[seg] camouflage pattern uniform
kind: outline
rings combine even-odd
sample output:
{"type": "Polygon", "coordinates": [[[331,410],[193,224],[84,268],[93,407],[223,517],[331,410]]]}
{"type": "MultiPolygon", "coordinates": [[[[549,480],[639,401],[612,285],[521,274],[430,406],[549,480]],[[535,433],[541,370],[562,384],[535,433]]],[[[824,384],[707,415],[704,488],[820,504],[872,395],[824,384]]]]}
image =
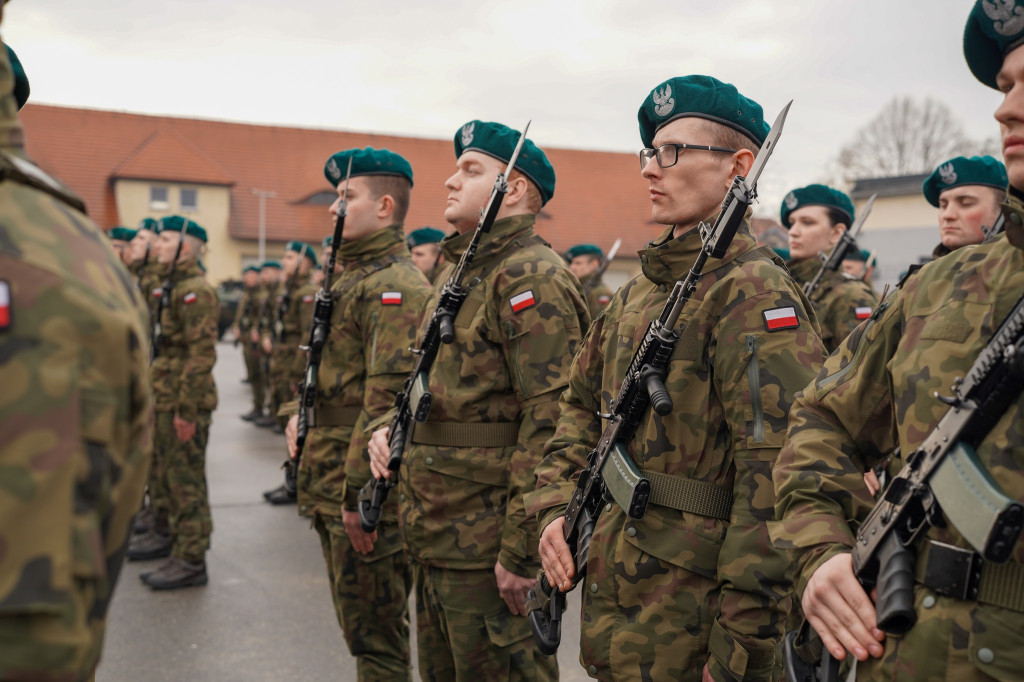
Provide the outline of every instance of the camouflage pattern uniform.
{"type": "Polygon", "coordinates": [[[257,413],[262,412],[265,401],[262,381],[259,380],[260,366],[257,346],[251,342],[250,332],[257,325],[259,312],[259,284],[245,289],[239,302],[237,313],[233,326],[237,327],[248,379],[253,397],[253,410],[257,413]]]}
{"type": "Polygon", "coordinates": [[[591,273],[580,280],[587,300],[592,319],[596,319],[599,314],[605,309],[611,300],[613,292],[596,273],[591,273]]]}
{"type": "MultiPolygon", "coordinates": [[[[675,403],[671,414],[661,418],[650,409],[628,451],[644,471],[712,484],[732,501],[731,514],[721,510],[719,518],[651,503],[641,521],[629,519],[618,505],[607,504],[594,529],[584,586],[580,659],[590,675],[602,679],[700,680],[705,662],[714,680],[769,680],[781,674],[775,656],[790,605],[786,554],[772,547],[765,523],[773,517],[772,465],[784,439],[788,412],[795,392],[807,385],[820,365],[822,350],[808,302],[765,247],[758,247],[746,224],[742,225],[723,260],[709,259],[690,302],[684,308],[676,328],[681,332],[665,384],[675,403]],[[791,322],[771,332],[766,312],[781,310],[792,316],[791,322]]],[[[572,366],[568,387],[558,407],[558,428],[537,471],[537,491],[527,498],[528,510],[539,512],[541,529],[564,513],[580,471],[605,426],[596,413],[608,411],[636,347],[649,325],[661,312],[675,281],[685,278],[702,244],[696,229],[673,241],[670,228],[640,254],[643,273],[625,284],[593,326],[572,366]]]]}
{"type": "MultiPolygon", "coordinates": [[[[557,676],[557,661],[536,653],[526,617],[513,616],[498,593],[494,571],[496,562],[520,577],[536,578],[539,567],[537,521],[525,512],[521,494],[533,487],[533,471],[557,421],[557,399],[567,382],[569,361],[591,320],[577,280],[560,257],[534,233],[532,214],[498,220],[484,237],[465,281],[476,282],[455,321],[456,341],[440,348],[428,383],[434,399],[428,422],[414,426],[399,476],[399,507],[404,541],[414,565],[417,588],[417,619],[419,663],[423,679],[547,679],[557,676]],[[533,303],[514,311],[511,299],[524,296],[533,303]]],[[[457,263],[471,236],[453,234],[441,243],[448,263],[457,263]]],[[[453,265],[434,287],[435,299],[453,265]]],[[[427,308],[426,324],[434,306],[427,308]]]]}
{"type": "MultiPolygon", "coordinates": [[[[863,320],[867,319],[878,302],[878,296],[868,284],[852,278],[840,271],[824,273],[817,289],[811,294],[810,299],[821,330],[821,339],[827,352],[831,353],[863,320]]],[[[818,258],[809,258],[798,261],[790,261],[787,265],[795,281],[801,286],[814,278],[823,263],[818,258]]]]}
{"type": "Polygon", "coordinates": [[[190,261],[178,265],[170,276],[172,286],[167,307],[162,311],[161,322],[163,335],[152,368],[156,416],[156,436],[154,446],[159,452],[153,460],[161,466],[160,477],[169,500],[169,520],[172,539],[172,556],[194,562],[201,561],[209,548],[212,529],[205,472],[205,453],[212,413],[217,405],[217,394],[212,373],[216,355],[217,324],[219,306],[215,291],[206,281],[197,263],[190,261]],[[196,424],[195,436],[186,443],[181,442],[173,425],[174,415],[185,421],[196,424]]]}
{"type": "Polygon", "coordinates": [[[356,512],[359,489],[370,479],[367,424],[387,413],[415,362],[408,350],[414,343],[418,317],[430,294],[427,280],[411,261],[400,225],[395,225],[358,240],[344,242],[337,254],[345,269],[331,287],[335,303],[332,323],[317,375],[316,422],[309,431],[298,473],[299,514],[311,517],[320,536],[337,615],[351,653],[356,657],[360,681],[409,679],[411,674],[408,597],[412,582],[411,571],[401,543],[397,522],[397,495],[388,499],[373,551],[365,556],[354,551],[341,519],[341,508],[356,512]]]}
{"type": "MultiPolygon", "coordinates": [[[[287,283],[276,299],[276,314],[272,337],[272,352],[270,358],[270,371],[273,377],[272,415],[277,415],[277,408],[297,397],[298,388],[305,366],[306,352],[300,347],[307,343],[314,312],[317,288],[312,282],[312,272],[303,274],[296,272],[293,282],[287,283]]],[[[278,425],[283,429],[287,421],[287,416],[278,416],[278,425]]]]}
{"type": "MultiPolygon", "coordinates": [[[[874,505],[861,477],[864,471],[891,453],[898,442],[904,455],[915,450],[948,408],[933,394],[946,395],[955,378],[962,377],[1024,291],[1024,253],[1001,236],[990,243],[958,249],[953,255],[925,265],[882,303],[869,322],[852,334],[826,362],[817,379],[794,404],[788,441],[774,471],[779,522],[771,529],[776,545],[794,550],[796,591],[801,596],[809,578],[822,563],[854,546],[854,531],[849,525],[863,519],[874,505]]],[[[883,658],[857,664],[858,679],[966,680],[1020,679],[1024,655],[1024,613],[1020,585],[1024,583],[1024,541],[1018,539],[1008,564],[999,567],[1013,603],[983,602],[946,597],[921,584],[931,541],[970,548],[961,535],[951,528],[932,528],[917,546],[916,625],[902,637],[887,636],[883,658]]],[[[1018,398],[976,450],[979,459],[1008,497],[1024,500],[1024,464],[1019,456],[1024,440],[1024,398],[1018,398]]],[[[1024,204],[1012,197],[1004,212],[1017,231],[1024,222],[1024,204]]],[[[991,584],[993,565],[985,564],[981,573],[982,594],[991,584]]],[[[889,470],[897,472],[905,462],[894,455],[889,470]]]]}
{"type": "Polygon", "coordinates": [[[152,424],[152,399],[147,370],[149,348],[145,309],[141,298],[102,232],[84,215],[82,202],[25,160],[22,131],[17,121],[12,74],[4,46],[0,43],[0,330],[0,576],[0,678],[7,680],[90,680],[101,654],[108,606],[120,572],[132,517],[140,506],[148,466],[152,424]]]}
{"type": "Polygon", "coordinates": [[[272,403],[275,389],[274,376],[270,370],[270,355],[263,350],[262,341],[266,338],[273,338],[275,321],[279,302],[279,293],[283,285],[279,280],[269,285],[261,285],[261,291],[259,301],[259,314],[258,323],[256,328],[260,338],[258,358],[262,369],[261,376],[264,381],[263,389],[267,399],[271,401],[271,415],[276,418],[276,412],[279,406],[272,403]]]}

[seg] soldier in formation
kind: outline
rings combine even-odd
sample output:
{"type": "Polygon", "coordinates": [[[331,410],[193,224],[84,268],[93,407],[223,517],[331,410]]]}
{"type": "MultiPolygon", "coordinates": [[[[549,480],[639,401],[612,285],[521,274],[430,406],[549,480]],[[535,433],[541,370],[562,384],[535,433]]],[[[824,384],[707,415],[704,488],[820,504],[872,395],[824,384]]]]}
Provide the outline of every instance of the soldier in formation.
{"type": "Polygon", "coordinates": [[[258,353],[258,344],[254,344],[251,339],[251,332],[258,322],[259,312],[259,298],[260,288],[259,281],[260,267],[251,264],[243,270],[243,294],[239,301],[236,316],[232,329],[234,336],[241,343],[246,372],[246,380],[252,392],[252,409],[240,417],[247,422],[263,415],[265,396],[258,353]]]}
{"type": "Polygon", "coordinates": [[[596,318],[605,308],[611,300],[612,290],[603,282],[602,277],[598,272],[604,258],[604,254],[600,247],[593,244],[580,244],[572,247],[566,252],[565,257],[570,269],[580,281],[587,299],[592,318],[596,318]]]}
{"type": "Polygon", "coordinates": [[[923,193],[929,203],[939,209],[940,242],[932,252],[932,258],[939,258],[967,245],[978,244],[985,240],[994,229],[1000,214],[1000,207],[1006,196],[1007,176],[1004,164],[990,156],[977,156],[972,158],[956,157],[940,165],[923,183],[923,193]]]}
{"type": "Polygon", "coordinates": [[[129,228],[121,227],[114,227],[106,234],[110,240],[111,246],[120,261],[127,267],[130,263],[131,253],[130,244],[136,233],[136,231],[129,228]]]}
{"type": "MultiPolygon", "coordinates": [[[[793,190],[786,195],[781,208],[781,222],[788,229],[790,257],[787,265],[795,281],[801,286],[813,280],[822,267],[822,257],[828,254],[855,219],[853,203],[845,193],[823,185],[815,184],[793,190]]],[[[821,337],[827,352],[831,352],[860,322],[868,318],[878,301],[877,297],[868,285],[852,278],[841,271],[826,271],[819,284],[809,295],[821,329],[821,337]]]]}
{"type": "Polygon", "coordinates": [[[432,285],[443,271],[445,263],[441,247],[441,242],[445,236],[443,231],[430,227],[424,227],[411,232],[407,237],[407,244],[410,250],[413,262],[423,273],[432,285]]]}
{"type": "Polygon", "coordinates": [[[100,658],[109,604],[120,573],[132,517],[141,503],[148,466],[152,424],[152,396],[147,368],[149,345],[145,307],[130,278],[101,231],[85,216],[83,203],[63,185],[26,160],[23,133],[16,114],[30,90],[23,71],[11,67],[11,50],[0,46],[0,172],[0,358],[0,433],[3,472],[0,498],[0,679],[90,681],[100,658]]]}
{"type": "Polygon", "coordinates": [[[271,428],[277,424],[276,415],[273,411],[271,397],[274,391],[270,363],[272,344],[270,339],[273,332],[275,311],[278,304],[278,295],[281,284],[281,264],[275,260],[267,260],[262,263],[260,269],[260,292],[258,298],[258,314],[257,321],[250,333],[250,338],[257,347],[257,354],[260,370],[261,388],[271,406],[271,411],[267,413],[267,404],[261,408],[261,415],[253,418],[252,423],[260,427],[271,428]]]}

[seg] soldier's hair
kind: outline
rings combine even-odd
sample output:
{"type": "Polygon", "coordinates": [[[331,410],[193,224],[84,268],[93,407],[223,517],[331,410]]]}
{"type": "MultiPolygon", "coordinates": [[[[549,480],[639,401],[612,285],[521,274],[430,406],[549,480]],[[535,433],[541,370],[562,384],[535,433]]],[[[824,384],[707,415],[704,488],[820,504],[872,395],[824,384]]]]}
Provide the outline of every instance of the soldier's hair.
{"type": "Polygon", "coordinates": [[[190,256],[197,259],[201,256],[204,246],[204,242],[197,237],[187,234],[183,236],[185,243],[189,245],[190,251],[190,256]]]}
{"type": "Polygon", "coordinates": [[[834,226],[838,224],[842,224],[849,228],[852,222],[850,218],[844,213],[836,208],[826,207],[829,221],[831,226],[834,226]]]}
{"type": "Polygon", "coordinates": [[[699,119],[702,124],[701,129],[709,135],[710,139],[709,144],[713,146],[718,146],[737,150],[748,149],[756,156],[760,149],[760,145],[755,144],[753,140],[742,133],[728,126],[704,119],[699,119]]]}
{"type": "Polygon", "coordinates": [[[988,188],[992,191],[997,208],[1005,202],[1006,198],[1006,191],[992,187],[993,188],[988,188]]]}
{"type": "Polygon", "coordinates": [[[407,214],[410,202],[411,184],[405,177],[392,175],[365,176],[370,194],[373,199],[377,200],[385,196],[391,196],[394,201],[393,222],[398,223],[403,223],[407,214]]]}
{"type": "Polygon", "coordinates": [[[540,191],[534,182],[528,177],[517,169],[513,169],[509,176],[509,182],[521,177],[527,181],[527,191],[525,196],[523,205],[529,213],[536,215],[540,212],[543,206],[543,202],[540,191]]]}

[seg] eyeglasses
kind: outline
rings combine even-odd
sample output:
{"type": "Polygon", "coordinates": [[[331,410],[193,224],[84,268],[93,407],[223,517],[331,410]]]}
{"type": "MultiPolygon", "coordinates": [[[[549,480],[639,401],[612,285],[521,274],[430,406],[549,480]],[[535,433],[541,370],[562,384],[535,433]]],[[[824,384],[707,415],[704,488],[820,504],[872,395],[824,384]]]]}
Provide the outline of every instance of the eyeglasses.
{"type": "Polygon", "coordinates": [[[669,168],[677,163],[680,149],[735,153],[737,150],[714,146],[670,143],[666,143],[656,148],[648,148],[642,149],[639,153],[642,171],[652,159],[657,158],[658,164],[661,168],[669,168]]]}

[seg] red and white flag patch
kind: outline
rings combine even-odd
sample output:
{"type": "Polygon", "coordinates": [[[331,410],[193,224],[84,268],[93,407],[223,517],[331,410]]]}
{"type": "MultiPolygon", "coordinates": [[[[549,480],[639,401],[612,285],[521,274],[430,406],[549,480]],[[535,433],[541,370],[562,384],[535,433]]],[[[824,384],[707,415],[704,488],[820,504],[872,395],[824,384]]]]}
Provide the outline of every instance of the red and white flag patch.
{"type": "Polygon", "coordinates": [[[870,317],[872,312],[872,308],[867,306],[857,307],[854,309],[856,320],[864,320],[870,317]]]}
{"type": "Polygon", "coordinates": [[[786,306],[767,310],[762,313],[767,331],[772,332],[782,330],[797,328],[799,323],[795,310],[792,306],[786,306]]]}
{"type": "Polygon", "coordinates": [[[606,305],[610,302],[611,298],[610,296],[606,295],[602,295],[598,297],[598,301],[599,305],[606,305]]]}
{"type": "Polygon", "coordinates": [[[307,295],[302,298],[302,303],[306,304],[314,302],[316,296],[312,295],[307,295]]]}
{"type": "Polygon", "coordinates": [[[402,301],[402,292],[394,291],[384,291],[381,296],[381,301],[383,305],[401,305],[402,301]]]}
{"type": "Polygon", "coordinates": [[[509,301],[513,312],[517,313],[529,308],[537,304],[532,289],[512,297],[511,297],[509,301]]]}
{"type": "Polygon", "coordinates": [[[151,294],[154,298],[158,298],[162,296],[163,291],[161,287],[158,287],[151,290],[151,294]]]}
{"type": "Polygon", "coordinates": [[[183,298],[183,302],[187,305],[194,303],[197,299],[197,295],[193,292],[188,292],[183,298]]]}
{"type": "Polygon", "coordinates": [[[0,281],[0,329],[5,329],[11,326],[12,320],[9,283],[6,281],[0,281]]]}

